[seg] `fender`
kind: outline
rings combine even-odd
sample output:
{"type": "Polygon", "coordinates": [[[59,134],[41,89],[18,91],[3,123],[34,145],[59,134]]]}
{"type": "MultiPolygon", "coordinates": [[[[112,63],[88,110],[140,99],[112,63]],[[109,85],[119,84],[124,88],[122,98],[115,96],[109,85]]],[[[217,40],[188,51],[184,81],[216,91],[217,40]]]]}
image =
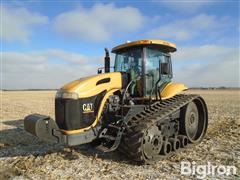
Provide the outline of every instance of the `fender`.
{"type": "Polygon", "coordinates": [[[161,97],[164,101],[164,99],[168,99],[183,91],[188,89],[184,84],[178,83],[173,83],[171,82],[167,84],[164,88],[161,93],[161,97]]]}
{"type": "Polygon", "coordinates": [[[177,83],[173,83],[171,82],[167,84],[163,89],[161,93],[161,97],[164,101],[164,99],[168,99],[183,91],[189,89],[183,84],[177,83]]]}

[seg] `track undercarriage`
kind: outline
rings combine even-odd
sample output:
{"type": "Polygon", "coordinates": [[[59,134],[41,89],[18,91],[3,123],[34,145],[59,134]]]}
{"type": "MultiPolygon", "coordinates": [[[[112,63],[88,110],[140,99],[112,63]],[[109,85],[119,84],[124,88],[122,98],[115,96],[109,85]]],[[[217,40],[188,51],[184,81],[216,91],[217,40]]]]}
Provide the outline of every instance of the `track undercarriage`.
{"type": "MultiPolygon", "coordinates": [[[[141,111],[130,117],[126,118],[118,132],[110,135],[106,132],[102,137],[106,139],[105,143],[100,145],[99,149],[106,152],[114,150],[117,148],[136,162],[149,164],[167,157],[180,149],[184,148],[189,144],[195,144],[201,142],[206,132],[208,121],[206,104],[200,96],[196,95],[177,95],[172,98],[165,100],[156,102],[147,108],[145,108],[141,111]]],[[[111,126],[112,127],[118,127],[116,126],[111,126]]]]}

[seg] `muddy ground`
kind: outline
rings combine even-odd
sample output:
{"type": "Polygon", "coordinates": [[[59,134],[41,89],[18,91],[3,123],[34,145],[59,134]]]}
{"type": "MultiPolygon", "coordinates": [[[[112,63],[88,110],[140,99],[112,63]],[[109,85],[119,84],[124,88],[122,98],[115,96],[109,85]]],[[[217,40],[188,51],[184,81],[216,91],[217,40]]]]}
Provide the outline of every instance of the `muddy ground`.
{"type": "MultiPolygon", "coordinates": [[[[102,153],[95,150],[89,145],[78,146],[72,149],[65,147],[62,145],[44,143],[37,138],[27,133],[23,129],[23,118],[27,115],[33,113],[45,114],[54,117],[54,91],[3,91],[2,98],[0,130],[0,179],[91,179],[188,179],[193,179],[197,176],[185,176],[180,174],[180,162],[185,161],[194,162],[198,165],[205,165],[209,162],[213,165],[229,165],[237,167],[237,174],[233,176],[216,176],[220,179],[240,179],[240,96],[240,90],[192,90],[187,93],[194,93],[201,94],[206,101],[209,113],[209,125],[206,137],[201,144],[196,146],[182,151],[165,160],[159,162],[153,165],[146,165],[140,166],[134,164],[123,155],[117,152],[107,153],[102,153]]],[[[210,175],[206,178],[213,178],[214,176],[210,175]]]]}

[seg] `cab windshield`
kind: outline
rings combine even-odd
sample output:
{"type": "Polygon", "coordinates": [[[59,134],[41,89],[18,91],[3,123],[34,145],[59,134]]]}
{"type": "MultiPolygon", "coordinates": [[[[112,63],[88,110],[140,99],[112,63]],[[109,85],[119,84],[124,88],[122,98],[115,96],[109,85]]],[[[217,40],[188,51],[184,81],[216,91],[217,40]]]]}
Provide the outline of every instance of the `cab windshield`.
{"type": "Polygon", "coordinates": [[[115,58],[115,62],[114,71],[117,72],[125,72],[129,73],[132,71],[133,71],[137,74],[141,74],[140,73],[142,70],[142,48],[138,47],[140,48],[134,48],[123,50],[119,52],[117,52],[115,58]]]}

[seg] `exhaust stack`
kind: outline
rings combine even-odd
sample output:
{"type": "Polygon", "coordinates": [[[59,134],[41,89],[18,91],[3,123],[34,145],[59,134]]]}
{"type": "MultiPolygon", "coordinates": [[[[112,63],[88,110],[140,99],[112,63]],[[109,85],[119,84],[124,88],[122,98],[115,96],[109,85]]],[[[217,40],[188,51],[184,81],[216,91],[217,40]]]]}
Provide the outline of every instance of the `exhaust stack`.
{"type": "Polygon", "coordinates": [[[110,71],[110,60],[109,51],[106,47],[105,49],[105,60],[104,64],[105,62],[104,70],[105,68],[105,73],[109,73],[110,71]]]}

